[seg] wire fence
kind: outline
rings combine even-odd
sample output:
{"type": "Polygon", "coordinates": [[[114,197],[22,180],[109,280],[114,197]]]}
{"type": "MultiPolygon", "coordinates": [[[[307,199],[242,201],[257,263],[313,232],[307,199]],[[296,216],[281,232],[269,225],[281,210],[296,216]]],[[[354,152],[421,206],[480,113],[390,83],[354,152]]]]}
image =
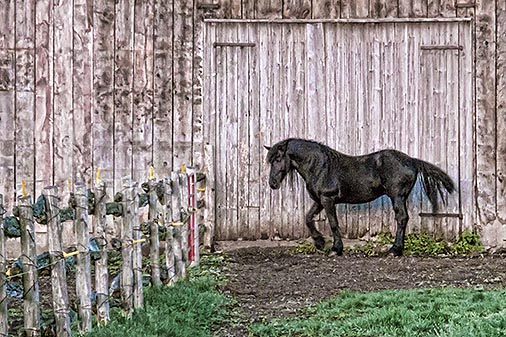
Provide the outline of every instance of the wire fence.
{"type": "Polygon", "coordinates": [[[149,247],[150,274],[149,281],[153,286],[170,285],[186,276],[187,266],[199,264],[199,228],[197,221],[204,204],[198,197],[205,189],[205,176],[193,170],[184,168],[179,172],[173,172],[171,176],[157,181],[151,168],[149,181],[140,185],[127,177],[123,179],[123,189],[115,195],[113,201],[108,201],[105,184],[101,179],[98,171],[96,184],[89,189],[82,183],[74,184],[68,207],[61,207],[57,187],[47,187],[34,205],[23,188],[11,215],[5,218],[6,211],[3,206],[3,197],[0,193],[0,336],[7,336],[9,332],[8,302],[11,296],[23,297],[24,336],[40,336],[40,312],[38,274],[41,270],[51,270],[52,297],[56,336],[70,336],[70,309],[67,285],[66,265],[75,264],[78,329],[80,333],[92,330],[93,305],[96,309],[96,319],[99,325],[106,324],[109,319],[109,310],[113,303],[113,292],[119,288],[122,309],[127,316],[143,305],[143,283],[145,282],[142,249],[149,247]],[[34,222],[47,225],[48,251],[37,255],[34,222]],[[6,257],[6,237],[20,237],[21,256],[11,264],[6,257]],[[62,245],[62,222],[73,221],[73,230],[76,241],[75,247],[65,249],[62,245]],[[112,251],[121,251],[121,266],[119,272],[113,278],[108,269],[108,259],[112,251]],[[117,218],[120,225],[116,230],[119,237],[108,236],[111,216],[117,218]],[[140,211],[144,207],[149,207],[147,223],[141,224],[140,211]],[[160,246],[165,247],[165,254],[160,258],[160,246]],[[93,290],[91,280],[93,275],[95,279],[93,290]]]}

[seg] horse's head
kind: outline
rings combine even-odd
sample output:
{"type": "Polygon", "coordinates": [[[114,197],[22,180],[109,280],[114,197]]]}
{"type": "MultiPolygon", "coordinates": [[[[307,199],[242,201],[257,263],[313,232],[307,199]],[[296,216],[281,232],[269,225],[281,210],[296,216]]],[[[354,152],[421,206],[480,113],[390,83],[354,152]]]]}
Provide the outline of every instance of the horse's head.
{"type": "Polygon", "coordinates": [[[269,178],[269,184],[272,189],[279,189],[283,180],[292,169],[292,164],[290,159],[287,153],[287,141],[283,141],[278,143],[271,147],[263,146],[268,150],[267,157],[267,161],[271,164],[271,168],[269,178]]]}

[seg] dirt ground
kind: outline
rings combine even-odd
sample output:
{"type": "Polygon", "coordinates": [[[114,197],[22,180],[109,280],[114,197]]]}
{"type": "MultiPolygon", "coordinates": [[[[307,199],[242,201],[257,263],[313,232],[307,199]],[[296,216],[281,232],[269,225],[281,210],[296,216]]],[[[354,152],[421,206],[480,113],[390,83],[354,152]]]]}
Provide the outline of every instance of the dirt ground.
{"type": "Polygon", "coordinates": [[[319,254],[309,255],[295,253],[292,246],[279,243],[277,247],[248,247],[242,248],[224,247],[225,252],[229,257],[229,262],[225,272],[229,280],[223,291],[237,298],[237,310],[242,317],[239,322],[222,328],[218,336],[247,336],[247,323],[294,315],[298,310],[338,294],[341,290],[370,291],[389,289],[402,289],[444,287],[476,287],[491,288],[506,287],[506,268],[504,255],[482,255],[471,257],[395,257],[391,256],[379,257],[367,257],[348,252],[341,256],[327,256],[319,254]]]}

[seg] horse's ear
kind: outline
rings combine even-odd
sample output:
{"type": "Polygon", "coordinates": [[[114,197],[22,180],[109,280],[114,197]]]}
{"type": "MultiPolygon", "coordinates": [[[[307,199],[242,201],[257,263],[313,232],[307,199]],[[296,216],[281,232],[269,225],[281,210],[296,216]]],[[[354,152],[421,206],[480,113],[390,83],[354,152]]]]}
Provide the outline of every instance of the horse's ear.
{"type": "Polygon", "coordinates": [[[271,148],[271,147],[264,145],[265,149],[270,150],[271,148]]]}

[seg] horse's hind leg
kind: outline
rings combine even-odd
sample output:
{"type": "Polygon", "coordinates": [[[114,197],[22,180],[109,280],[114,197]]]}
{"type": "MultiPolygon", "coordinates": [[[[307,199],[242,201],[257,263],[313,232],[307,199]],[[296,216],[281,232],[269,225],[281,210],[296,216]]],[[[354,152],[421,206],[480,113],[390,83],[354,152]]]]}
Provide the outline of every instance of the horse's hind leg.
{"type": "Polygon", "coordinates": [[[397,228],[395,240],[391,250],[396,256],[401,256],[403,253],[404,245],[405,231],[409,218],[406,202],[408,197],[391,197],[393,208],[395,213],[395,217],[397,224],[397,228]]]}
{"type": "Polygon", "coordinates": [[[320,203],[315,202],[309,211],[306,216],[306,224],[310,232],[310,234],[314,241],[315,247],[320,250],[324,249],[325,241],[321,233],[316,229],[315,224],[313,219],[315,215],[317,215],[323,208],[323,207],[320,203]]]}
{"type": "Polygon", "coordinates": [[[338,256],[343,254],[343,244],[341,236],[339,229],[339,226],[336,213],[336,209],[334,201],[330,198],[324,197],[322,200],[322,204],[324,207],[330,224],[331,230],[333,234],[333,243],[332,250],[336,252],[338,256]]]}

